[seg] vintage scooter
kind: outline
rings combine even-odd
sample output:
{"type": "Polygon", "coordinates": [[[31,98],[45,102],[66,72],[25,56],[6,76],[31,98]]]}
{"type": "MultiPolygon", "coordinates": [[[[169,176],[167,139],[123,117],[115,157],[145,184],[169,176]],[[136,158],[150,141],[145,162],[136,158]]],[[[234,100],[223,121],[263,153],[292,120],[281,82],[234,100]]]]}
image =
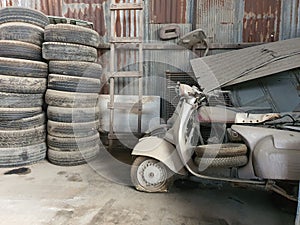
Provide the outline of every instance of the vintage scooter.
{"type": "Polygon", "coordinates": [[[237,186],[246,186],[260,187],[278,193],[291,200],[297,201],[297,190],[300,177],[300,141],[299,122],[290,115],[284,115],[272,113],[264,114],[255,114],[240,112],[233,108],[222,106],[209,106],[208,100],[211,96],[204,93],[197,88],[182,84],[178,84],[177,89],[181,99],[173,115],[168,121],[168,123],[153,130],[150,136],[141,138],[133,150],[132,155],[136,157],[131,168],[131,180],[137,190],[148,192],[166,192],[175,174],[214,181],[222,181],[229,182],[237,186]],[[202,130],[210,130],[209,138],[204,138],[202,130]]]}

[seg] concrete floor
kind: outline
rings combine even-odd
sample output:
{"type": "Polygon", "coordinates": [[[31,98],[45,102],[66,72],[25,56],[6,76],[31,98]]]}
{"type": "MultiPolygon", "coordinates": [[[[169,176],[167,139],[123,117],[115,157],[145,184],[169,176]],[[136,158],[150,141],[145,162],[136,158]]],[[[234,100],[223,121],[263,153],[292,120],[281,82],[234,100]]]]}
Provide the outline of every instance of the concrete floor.
{"type": "MultiPolygon", "coordinates": [[[[270,194],[265,192],[226,187],[220,188],[215,187],[209,188],[196,188],[192,184],[187,185],[180,182],[176,182],[169,193],[157,194],[150,194],[138,192],[131,187],[107,180],[100,171],[104,166],[96,167],[105,162],[99,159],[92,164],[73,167],[61,167],[53,165],[45,161],[26,167],[31,170],[29,174],[19,175],[4,175],[9,169],[0,169],[0,224],[7,225],[19,224],[26,225],[42,224],[47,225],[111,225],[115,224],[128,225],[236,225],[293,225],[295,214],[287,212],[273,202],[273,198],[270,194]]],[[[125,169],[120,172],[129,173],[125,169]]]]}

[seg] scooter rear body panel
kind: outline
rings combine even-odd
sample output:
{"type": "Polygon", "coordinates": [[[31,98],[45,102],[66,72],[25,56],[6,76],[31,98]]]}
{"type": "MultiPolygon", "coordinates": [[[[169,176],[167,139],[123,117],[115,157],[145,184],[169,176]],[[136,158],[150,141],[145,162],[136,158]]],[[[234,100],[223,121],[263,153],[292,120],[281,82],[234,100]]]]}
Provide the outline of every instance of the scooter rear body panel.
{"type": "Polygon", "coordinates": [[[251,178],[258,177],[263,179],[286,180],[300,180],[300,133],[291,131],[257,127],[233,125],[232,129],[239,133],[247,144],[250,150],[249,155],[249,161],[247,166],[239,169],[239,176],[242,178],[251,178]]]}

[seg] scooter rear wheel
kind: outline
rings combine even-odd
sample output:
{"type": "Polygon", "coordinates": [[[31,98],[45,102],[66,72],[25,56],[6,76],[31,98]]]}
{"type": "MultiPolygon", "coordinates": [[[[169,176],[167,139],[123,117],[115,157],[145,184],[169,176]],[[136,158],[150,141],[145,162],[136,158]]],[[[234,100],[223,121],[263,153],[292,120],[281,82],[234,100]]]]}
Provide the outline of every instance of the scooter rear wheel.
{"type": "Polygon", "coordinates": [[[131,170],[131,180],[135,188],[140,191],[149,192],[167,192],[169,187],[171,183],[171,179],[173,174],[168,167],[167,167],[161,162],[155,159],[147,157],[140,156],[135,159],[132,165],[131,170]]]}

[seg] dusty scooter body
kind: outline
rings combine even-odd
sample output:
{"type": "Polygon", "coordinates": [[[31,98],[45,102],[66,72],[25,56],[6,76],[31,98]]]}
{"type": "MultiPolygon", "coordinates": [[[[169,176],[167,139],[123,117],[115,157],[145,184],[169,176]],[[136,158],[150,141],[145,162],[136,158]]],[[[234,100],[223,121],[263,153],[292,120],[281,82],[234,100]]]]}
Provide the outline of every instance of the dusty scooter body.
{"type": "Polygon", "coordinates": [[[131,154],[137,157],[132,165],[131,174],[132,181],[137,190],[149,192],[162,192],[167,191],[170,179],[174,174],[189,175],[204,179],[230,182],[237,185],[248,186],[257,186],[274,191],[292,200],[297,200],[290,187],[296,191],[297,185],[300,178],[300,133],[294,119],[292,124],[286,123],[279,129],[274,128],[277,123],[271,120],[280,119],[280,114],[258,114],[238,113],[226,107],[207,107],[207,95],[197,89],[180,83],[178,88],[181,99],[174,114],[167,124],[158,128],[152,132],[152,136],[141,138],[131,154]],[[211,131],[214,135],[210,139],[204,140],[201,133],[201,128],[208,120],[211,124],[211,131]],[[220,121],[224,123],[219,135],[215,135],[214,124],[220,125],[220,121]],[[227,138],[220,138],[223,134],[227,138]],[[268,121],[272,123],[266,125],[268,121]]]}

